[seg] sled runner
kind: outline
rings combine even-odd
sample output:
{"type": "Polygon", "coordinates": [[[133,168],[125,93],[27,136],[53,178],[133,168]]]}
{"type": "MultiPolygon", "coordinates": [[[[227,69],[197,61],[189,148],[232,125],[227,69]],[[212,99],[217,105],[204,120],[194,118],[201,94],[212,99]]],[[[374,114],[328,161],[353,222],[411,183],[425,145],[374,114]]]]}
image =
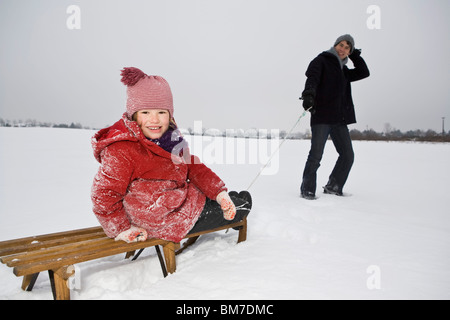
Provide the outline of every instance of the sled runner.
{"type": "Polygon", "coordinates": [[[185,245],[180,250],[180,244],[160,239],[148,239],[142,242],[128,243],[108,238],[101,227],[95,227],[24,238],[0,242],[0,261],[13,269],[13,273],[17,276],[23,276],[22,290],[31,291],[40,272],[48,271],[54,299],[59,300],[70,300],[70,288],[68,280],[75,272],[73,265],[79,263],[119,254],[126,253],[125,259],[133,256],[136,250],[152,247],[156,247],[164,275],[176,272],[176,266],[175,255],[182,252],[185,248],[191,245],[202,235],[230,228],[239,229],[238,243],[246,240],[247,222],[244,218],[242,221],[214,229],[187,235],[185,245]],[[159,245],[163,246],[164,260],[159,250],[159,245]]]}

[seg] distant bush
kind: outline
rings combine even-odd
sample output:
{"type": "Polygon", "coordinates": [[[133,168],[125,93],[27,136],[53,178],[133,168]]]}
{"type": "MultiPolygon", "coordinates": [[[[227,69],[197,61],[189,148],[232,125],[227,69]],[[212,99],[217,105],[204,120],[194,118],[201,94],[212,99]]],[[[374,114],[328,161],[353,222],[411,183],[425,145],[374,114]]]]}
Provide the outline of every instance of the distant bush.
{"type": "Polygon", "coordinates": [[[394,130],[387,133],[381,133],[377,132],[372,129],[361,131],[355,129],[350,130],[350,135],[353,140],[385,141],[417,141],[440,142],[450,142],[450,132],[438,134],[438,133],[432,130],[423,131],[421,130],[411,130],[406,132],[402,132],[399,130],[394,130]]]}

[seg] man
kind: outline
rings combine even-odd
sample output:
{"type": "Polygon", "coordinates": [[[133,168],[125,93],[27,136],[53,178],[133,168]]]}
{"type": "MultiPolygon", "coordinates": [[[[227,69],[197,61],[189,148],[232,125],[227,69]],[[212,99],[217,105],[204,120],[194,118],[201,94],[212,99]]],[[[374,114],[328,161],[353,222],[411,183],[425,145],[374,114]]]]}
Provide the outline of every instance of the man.
{"type": "Polygon", "coordinates": [[[306,72],[307,78],[302,96],[304,109],[311,111],[311,128],[312,134],[311,147],[305,167],[301,189],[301,196],[306,199],[316,199],[316,177],[327,139],[330,136],[339,155],[338,159],[327,184],[324,188],[325,193],[343,196],[343,188],[353,164],[354,156],[351,139],[347,125],[357,122],[351,93],[351,82],[367,78],[370,74],[367,66],[361,55],[361,50],[355,49],[355,42],[352,36],[346,34],[338,38],[331,49],[320,54],[311,62],[306,72]],[[354,69],[349,69],[346,65],[348,58],[353,61],[354,69]]]}

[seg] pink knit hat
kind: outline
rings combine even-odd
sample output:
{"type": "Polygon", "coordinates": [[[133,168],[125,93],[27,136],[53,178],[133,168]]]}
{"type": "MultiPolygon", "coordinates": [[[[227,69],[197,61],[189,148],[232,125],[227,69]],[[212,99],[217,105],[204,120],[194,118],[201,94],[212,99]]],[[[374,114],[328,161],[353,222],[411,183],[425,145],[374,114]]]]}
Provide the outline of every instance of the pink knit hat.
{"type": "Polygon", "coordinates": [[[137,68],[129,67],[123,69],[121,72],[122,79],[121,80],[127,87],[127,97],[126,110],[127,116],[131,119],[134,113],[140,110],[149,109],[164,109],[169,111],[171,119],[173,116],[174,111],[173,104],[173,99],[170,87],[167,81],[163,77],[157,76],[149,76],[137,68]]]}

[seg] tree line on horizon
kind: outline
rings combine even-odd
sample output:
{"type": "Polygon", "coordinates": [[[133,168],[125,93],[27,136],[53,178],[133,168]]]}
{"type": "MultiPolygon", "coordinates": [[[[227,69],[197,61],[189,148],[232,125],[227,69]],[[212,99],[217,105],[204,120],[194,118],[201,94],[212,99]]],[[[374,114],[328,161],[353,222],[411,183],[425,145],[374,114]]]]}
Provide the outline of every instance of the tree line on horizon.
{"type": "MultiPolygon", "coordinates": [[[[350,129],[350,135],[353,140],[376,141],[413,141],[436,142],[450,142],[450,131],[439,133],[430,129],[425,131],[420,129],[414,130],[409,130],[405,132],[391,127],[390,124],[385,124],[385,128],[383,132],[378,132],[372,129],[367,129],[362,131],[355,129],[350,129]]],[[[282,139],[286,138],[287,133],[284,129],[275,134],[271,131],[253,128],[246,130],[239,129],[233,130],[223,130],[202,128],[202,132],[197,132],[191,128],[186,129],[181,129],[182,133],[192,135],[216,136],[246,138],[259,138],[268,139],[277,138],[282,139]]],[[[60,123],[56,124],[51,122],[41,122],[34,120],[19,121],[15,120],[11,121],[0,118],[0,127],[36,127],[57,128],[80,129],[97,130],[101,128],[93,128],[85,126],[79,123],[60,123]]],[[[300,132],[292,132],[286,139],[298,140],[303,139],[311,139],[311,133],[309,127],[304,133],[300,132]]]]}

